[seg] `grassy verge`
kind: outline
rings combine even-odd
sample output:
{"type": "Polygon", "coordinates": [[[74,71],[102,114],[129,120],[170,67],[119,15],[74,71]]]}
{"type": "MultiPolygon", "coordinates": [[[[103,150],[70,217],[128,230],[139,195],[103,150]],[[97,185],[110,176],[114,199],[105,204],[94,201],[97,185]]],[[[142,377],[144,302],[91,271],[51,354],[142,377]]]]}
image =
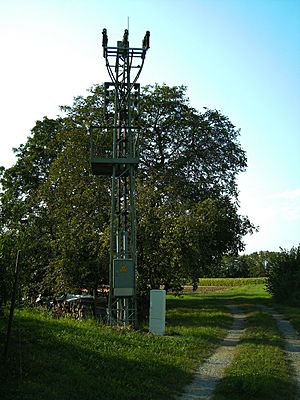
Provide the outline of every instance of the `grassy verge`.
{"type": "MultiPolygon", "coordinates": [[[[192,374],[199,362],[210,355],[226,332],[231,323],[231,315],[220,305],[201,304],[201,299],[186,298],[168,300],[167,336],[159,337],[143,332],[134,332],[127,330],[118,330],[89,321],[78,322],[70,319],[53,320],[48,315],[39,313],[34,310],[16,310],[13,333],[10,349],[10,358],[7,366],[0,364],[0,399],[5,400],[54,400],[123,399],[138,400],[172,399],[192,378],[192,374]]],[[[6,322],[2,319],[0,325],[1,353],[3,350],[6,322]]]]}
{"type": "MultiPolygon", "coordinates": [[[[192,379],[194,370],[204,359],[210,356],[231,325],[232,317],[224,305],[235,304],[250,310],[247,329],[233,366],[228,371],[225,379],[219,387],[215,400],[275,400],[279,399],[292,400],[293,388],[283,356],[282,340],[272,319],[255,308],[256,303],[263,303],[273,306],[270,296],[263,284],[248,285],[244,286],[232,286],[223,291],[191,294],[180,297],[167,296],[167,328],[165,337],[157,337],[143,331],[118,330],[89,321],[78,322],[70,319],[55,320],[34,310],[16,310],[8,365],[4,366],[1,359],[4,344],[7,320],[0,317],[0,400],[82,400],[97,399],[148,400],[173,399],[192,379]]],[[[289,316],[292,322],[296,321],[300,322],[299,312],[296,308],[286,307],[278,310],[289,316]]]]}
{"type": "Polygon", "coordinates": [[[217,387],[213,400],[283,400],[296,400],[296,388],[289,374],[289,368],[284,356],[284,344],[275,322],[271,316],[260,311],[256,310],[252,307],[248,315],[245,333],[240,343],[237,347],[237,352],[233,364],[226,370],[225,377],[217,387]]]}
{"type": "Polygon", "coordinates": [[[198,296],[203,300],[201,301],[209,302],[212,304],[237,304],[254,303],[271,304],[271,298],[270,294],[266,290],[265,284],[248,284],[243,286],[229,286],[225,289],[218,291],[208,291],[200,292],[196,294],[191,294],[191,296],[198,296]]]}

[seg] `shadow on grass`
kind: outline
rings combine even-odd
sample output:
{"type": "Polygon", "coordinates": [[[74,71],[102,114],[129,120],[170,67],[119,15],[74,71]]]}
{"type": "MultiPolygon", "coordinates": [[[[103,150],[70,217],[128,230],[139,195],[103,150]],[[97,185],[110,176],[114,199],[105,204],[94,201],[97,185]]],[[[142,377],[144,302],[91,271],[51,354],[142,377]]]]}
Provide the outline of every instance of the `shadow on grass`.
{"type": "Polygon", "coordinates": [[[283,349],[284,347],[284,345],[282,339],[271,339],[250,337],[248,338],[242,338],[240,342],[241,345],[248,344],[257,346],[261,345],[262,346],[270,346],[279,347],[283,349]]]}
{"type": "Polygon", "coordinates": [[[291,306],[275,303],[271,304],[277,311],[285,315],[286,318],[291,322],[294,327],[298,332],[299,336],[300,334],[300,307],[291,306]]]}
{"type": "Polygon", "coordinates": [[[296,400],[297,396],[296,394],[297,390],[296,386],[289,381],[278,377],[262,373],[256,375],[243,373],[237,373],[233,376],[228,376],[224,378],[216,388],[212,400],[284,400],[296,400]]]}
{"type": "Polygon", "coordinates": [[[180,390],[191,379],[192,375],[186,372],[178,365],[162,361],[159,352],[168,353],[161,340],[153,349],[150,340],[139,340],[138,334],[121,334],[100,326],[103,335],[96,337],[92,348],[86,344],[92,342],[85,337],[87,333],[82,327],[66,323],[62,326],[59,322],[16,317],[15,326],[19,326],[21,339],[20,344],[15,330],[11,342],[8,365],[0,364],[0,400],[96,400],[106,399],[114,400],[171,399],[176,390],[180,390]],[[21,360],[18,356],[21,343],[21,360]]]}

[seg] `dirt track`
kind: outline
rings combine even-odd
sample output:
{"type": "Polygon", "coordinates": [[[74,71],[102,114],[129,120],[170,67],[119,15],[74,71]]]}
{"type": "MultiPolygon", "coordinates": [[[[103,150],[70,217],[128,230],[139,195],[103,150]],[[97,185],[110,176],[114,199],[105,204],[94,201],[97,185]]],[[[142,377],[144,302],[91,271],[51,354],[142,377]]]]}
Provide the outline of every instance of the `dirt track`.
{"type": "MultiPolygon", "coordinates": [[[[235,348],[241,338],[246,318],[241,309],[235,306],[228,306],[233,316],[234,320],[233,324],[227,336],[222,342],[214,354],[202,364],[200,365],[192,383],[186,387],[184,393],[177,400],[210,400],[215,388],[224,375],[225,369],[230,366],[235,354],[235,348]]],[[[285,344],[286,358],[290,366],[290,372],[293,376],[300,392],[300,338],[298,333],[288,321],[280,314],[269,307],[261,305],[257,305],[258,308],[272,316],[276,320],[278,328],[285,340],[285,344]]]]}

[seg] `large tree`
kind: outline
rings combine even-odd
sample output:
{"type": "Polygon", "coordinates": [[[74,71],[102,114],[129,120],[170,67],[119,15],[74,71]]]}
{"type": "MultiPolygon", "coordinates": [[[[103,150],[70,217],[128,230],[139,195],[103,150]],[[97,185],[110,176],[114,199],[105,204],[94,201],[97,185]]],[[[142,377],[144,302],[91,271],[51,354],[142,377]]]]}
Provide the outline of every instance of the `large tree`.
{"type": "MultiPolygon", "coordinates": [[[[238,214],[238,195],[236,177],[246,166],[246,156],[238,141],[239,132],[226,117],[216,110],[206,110],[203,114],[190,106],[185,87],[173,87],[155,85],[142,88],[141,107],[140,163],[137,174],[138,261],[139,285],[141,291],[164,284],[168,288],[179,289],[184,280],[191,279],[196,283],[203,272],[224,255],[236,253],[243,248],[242,236],[253,229],[248,219],[238,214]]],[[[103,92],[101,86],[94,86],[87,98],[77,97],[71,107],[62,107],[63,115],[55,120],[46,118],[37,122],[27,142],[16,150],[17,160],[14,166],[1,172],[1,213],[2,235],[10,245],[1,250],[3,254],[12,253],[21,247],[24,256],[23,281],[27,292],[33,295],[39,291],[52,293],[84,287],[92,288],[107,281],[109,234],[110,192],[110,178],[92,176],[89,163],[89,137],[86,127],[93,125],[102,126],[109,123],[103,112],[103,92]]],[[[100,130],[102,144],[110,145],[110,136],[100,130]]]]}
{"type": "Polygon", "coordinates": [[[21,145],[18,149],[14,149],[17,161],[10,169],[1,168],[1,201],[0,205],[1,239],[3,244],[1,248],[0,267],[5,280],[5,287],[11,287],[12,274],[14,259],[18,250],[21,250],[22,276],[25,282],[26,291],[30,291],[30,283],[33,279],[35,284],[39,286],[43,269],[47,266],[51,255],[51,221],[41,194],[41,189],[48,179],[50,167],[55,159],[60,147],[57,138],[61,125],[60,119],[53,120],[44,117],[44,121],[38,121],[33,129],[25,145],[21,145]]]}
{"type": "Polygon", "coordinates": [[[195,284],[200,276],[224,254],[235,254],[244,248],[242,238],[246,233],[252,231],[253,227],[247,218],[238,214],[238,193],[236,179],[238,174],[246,168],[246,156],[238,140],[239,132],[228,119],[216,110],[207,110],[202,114],[190,106],[185,87],[155,86],[144,87],[142,105],[143,112],[142,119],[143,132],[141,138],[141,163],[138,174],[138,187],[139,253],[139,266],[144,285],[157,286],[164,284],[168,288],[179,288],[184,280],[192,279],[195,284]]]}

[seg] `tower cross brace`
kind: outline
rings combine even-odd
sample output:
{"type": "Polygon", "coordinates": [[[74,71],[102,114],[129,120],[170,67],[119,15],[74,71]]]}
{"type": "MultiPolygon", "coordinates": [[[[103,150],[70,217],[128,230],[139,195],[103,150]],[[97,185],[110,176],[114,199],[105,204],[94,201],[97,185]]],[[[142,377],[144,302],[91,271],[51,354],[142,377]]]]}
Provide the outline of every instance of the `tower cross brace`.
{"type": "Polygon", "coordinates": [[[137,82],[144,64],[146,53],[149,48],[150,31],[146,32],[141,48],[129,48],[129,31],[125,29],[122,41],[118,41],[116,47],[108,47],[107,29],[103,29],[102,36],[103,57],[106,61],[106,66],[112,82],[104,82],[104,103],[106,112],[114,114],[114,126],[90,127],[91,143],[91,162],[93,175],[110,175],[112,179],[111,194],[111,227],[110,250],[109,281],[110,287],[108,309],[108,319],[110,324],[137,325],[136,280],[137,276],[136,227],[135,191],[135,173],[139,162],[138,147],[138,142],[140,126],[139,118],[140,114],[140,86],[137,82]],[[112,141],[110,149],[99,148],[99,144],[97,140],[103,136],[103,132],[112,132],[112,141]],[[135,78],[131,81],[132,70],[135,78]]]}

